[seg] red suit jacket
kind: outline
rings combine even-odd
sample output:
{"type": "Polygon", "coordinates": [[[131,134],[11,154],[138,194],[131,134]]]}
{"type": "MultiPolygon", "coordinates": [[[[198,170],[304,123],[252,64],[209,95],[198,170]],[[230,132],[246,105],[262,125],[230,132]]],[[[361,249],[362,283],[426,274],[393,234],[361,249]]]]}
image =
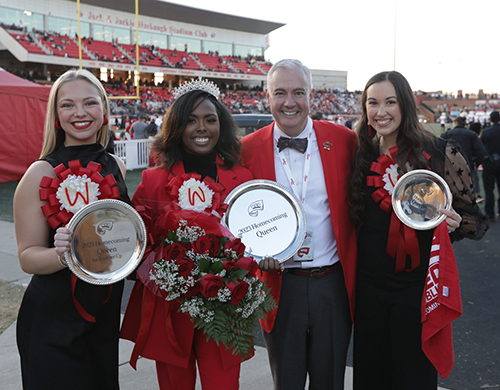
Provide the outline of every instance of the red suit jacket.
{"type": "MultiPolygon", "coordinates": [[[[139,355],[147,358],[181,367],[187,367],[194,336],[194,327],[188,314],[178,313],[179,303],[175,301],[168,301],[155,295],[138,280],[135,284],[127,306],[120,337],[136,343],[132,355],[130,364],[135,368],[135,363],[139,355]]],[[[159,215],[163,209],[171,200],[165,188],[172,179],[185,173],[183,164],[179,162],[173,165],[172,173],[167,169],[154,168],[146,170],[142,173],[142,180],[134,194],[132,201],[135,207],[141,205],[151,207],[153,218],[159,215]]],[[[249,170],[240,166],[235,165],[232,170],[227,170],[217,167],[219,181],[225,188],[222,194],[222,200],[238,185],[253,178],[249,170]]],[[[221,343],[219,349],[225,370],[241,362],[241,356],[232,354],[232,350],[227,350],[221,343]]],[[[218,156],[217,163],[222,165],[222,161],[218,156]]]]}
{"type": "MultiPolygon", "coordinates": [[[[325,121],[312,121],[320,152],[330,209],[332,225],[337,243],[337,249],[343,269],[349,299],[352,319],[354,313],[355,279],[357,256],[357,247],[354,227],[349,216],[349,208],[347,202],[347,191],[346,184],[352,156],[354,152],[356,143],[356,134],[348,128],[325,121]]],[[[250,169],[255,179],[264,179],[276,181],[275,173],[274,154],[273,123],[247,136],[242,139],[243,146],[242,153],[244,166],[250,169]]],[[[261,272],[261,276],[271,289],[271,293],[279,305],[281,281],[281,274],[277,272],[261,272]]],[[[268,313],[265,320],[261,322],[264,330],[269,333],[273,328],[278,309],[268,313]]]]}

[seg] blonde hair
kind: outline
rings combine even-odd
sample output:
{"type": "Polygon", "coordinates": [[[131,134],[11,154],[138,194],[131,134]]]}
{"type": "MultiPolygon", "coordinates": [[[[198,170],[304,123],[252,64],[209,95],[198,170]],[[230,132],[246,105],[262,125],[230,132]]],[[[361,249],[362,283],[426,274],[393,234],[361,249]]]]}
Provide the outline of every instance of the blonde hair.
{"type": "MultiPolygon", "coordinates": [[[[102,102],[104,115],[110,118],[110,107],[105,90],[100,81],[90,72],[84,69],[72,69],[60,76],[53,85],[50,92],[47,107],[47,111],[44,129],[44,137],[42,149],[40,156],[42,158],[48,155],[61,146],[64,142],[65,138],[65,134],[64,130],[55,128],[55,122],[58,118],[57,113],[57,96],[60,89],[65,83],[78,80],[83,80],[93,85],[98,91],[102,102]]],[[[102,126],[97,133],[97,141],[105,148],[109,141],[109,124],[102,126]]]]}

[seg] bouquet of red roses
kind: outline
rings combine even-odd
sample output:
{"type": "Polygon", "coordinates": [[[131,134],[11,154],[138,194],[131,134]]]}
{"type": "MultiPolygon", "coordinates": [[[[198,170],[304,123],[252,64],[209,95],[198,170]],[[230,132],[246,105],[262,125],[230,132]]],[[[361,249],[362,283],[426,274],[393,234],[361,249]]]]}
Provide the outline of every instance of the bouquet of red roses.
{"type": "Polygon", "coordinates": [[[180,300],[179,312],[188,313],[196,329],[202,329],[209,339],[233,349],[233,354],[241,354],[242,360],[254,350],[252,330],[256,328],[258,320],[265,317],[268,312],[276,308],[276,304],[265,283],[257,277],[258,264],[250,257],[245,257],[245,245],[220,224],[220,216],[226,209],[220,197],[221,185],[208,178],[200,182],[199,175],[192,174],[176,177],[166,187],[172,201],[150,227],[152,250],[137,273],[138,277],[150,290],[169,301],[180,300]]]}
{"type": "Polygon", "coordinates": [[[266,313],[276,307],[274,300],[263,282],[256,276],[258,265],[252,258],[244,256],[245,245],[238,239],[207,233],[200,226],[189,226],[186,220],[180,220],[178,230],[168,232],[168,237],[164,238],[164,245],[161,255],[161,259],[154,262],[150,271],[150,277],[166,294],[166,300],[181,299],[180,311],[189,314],[197,329],[203,328],[205,334],[217,343],[221,342],[244,357],[254,350],[252,331],[259,319],[264,317],[266,313]]]}

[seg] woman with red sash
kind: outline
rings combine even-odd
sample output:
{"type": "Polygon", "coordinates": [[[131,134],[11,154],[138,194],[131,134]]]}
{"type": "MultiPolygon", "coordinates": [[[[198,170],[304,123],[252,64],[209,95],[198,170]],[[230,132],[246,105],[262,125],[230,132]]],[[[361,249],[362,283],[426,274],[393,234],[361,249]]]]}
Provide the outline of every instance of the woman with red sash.
{"type": "Polygon", "coordinates": [[[471,175],[465,159],[454,145],[438,138],[421,127],[418,120],[416,102],[410,85],[399,72],[380,72],[369,80],[362,95],[362,115],[357,125],[358,145],[353,161],[353,169],[349,182],[349,194],[352,217],[357,224],[358,252],[354,338],[354,389],[432,390],[437,389],[437,371],[422,349],[422,334],[421,311],[434,230],[415,230],[403,224],[392,210],[391,195],[398,178],[408,171],[418,169],[430,169],[443,177],[453,193],[452,210],[440,210],[444,215],[451,241],[464,238],[481,239],[488,228],[487,222],[476,204],[471,175]]]}
{"type": "Polygon", "coordinates": [[[120,307],[124,281],[105,286],[93,285],[78,279],[68,268],[63,254],[68,251],[71,232],[64,226],[78,209],[95,200],[105,198],[118,198],[130,204],[124,179],[126,170],[123,161],[105,151],[109,138],[109,105],[104,88],[96,77],[86,70],[70,70],[59,77],[52,87],[48,102],[43,147],[40,158],[30,166],[18,185],[14,198],[14,216],[19,259],[22,270],[33,275],[22,302],[17,323],[17,340],[21,361],[23,389],[60,389],[105,390],[118,389],[118,349],[120,318],[120,307]]]}
{"type": "MultiPolygon", "coordinates": [[[[221,189],[220,199],[224,200],[231,190],[240,184],[253,178],[249,170],[239,165],[240,143],[236,135],[237,127],[228,110],[218,100],[219,90],[213,83],[199,79],[181,85],[174,93],[175,101],[166,114],[160,134],[151,150],[159,167],[146,170],[132,200],[134,205],[144,218],[148,227],[148,246],[144,259],[162,243],[161,238],[154,235],[154,223],[165,210],[171,208],[173,203],[172,192],[167,190],[169,183],[187,173],[191,173],[214,180],[221,189]]],[[[159,385],[161,390],[195,390],[197,365],[199,370],[201,383],[204,390],[234,390],[239,388],[239,377],[242,355],[233,355],[221,342],[218,346],[212,339],[208,341],[202,329],[196,331],[188,313],[178,313],[179,300],[169,301],[138,280],[135,284],[128,305],[122,327],[121,337],[135,342],[131,363],[134,368],[139,355],[155,361],[159,385]]],[[[147,260],[142,266],[147,266],[147,260]]]]}

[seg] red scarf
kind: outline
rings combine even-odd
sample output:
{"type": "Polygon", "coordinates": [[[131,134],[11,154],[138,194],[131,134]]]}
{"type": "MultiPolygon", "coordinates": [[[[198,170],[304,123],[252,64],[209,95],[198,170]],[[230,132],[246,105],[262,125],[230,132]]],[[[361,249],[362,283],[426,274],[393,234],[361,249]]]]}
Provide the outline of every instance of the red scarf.
{"type": "Polygon", "coordinates": [[[461,316],[462,308],[458,273],[455,259],[447,228],[446,222],[442,222],[435,230],[424,294],[422,298],[422,347],[423,351],[442,377],[446,378],[451,372],[454,362],[452,331],[452,321],[461,316]]]}

